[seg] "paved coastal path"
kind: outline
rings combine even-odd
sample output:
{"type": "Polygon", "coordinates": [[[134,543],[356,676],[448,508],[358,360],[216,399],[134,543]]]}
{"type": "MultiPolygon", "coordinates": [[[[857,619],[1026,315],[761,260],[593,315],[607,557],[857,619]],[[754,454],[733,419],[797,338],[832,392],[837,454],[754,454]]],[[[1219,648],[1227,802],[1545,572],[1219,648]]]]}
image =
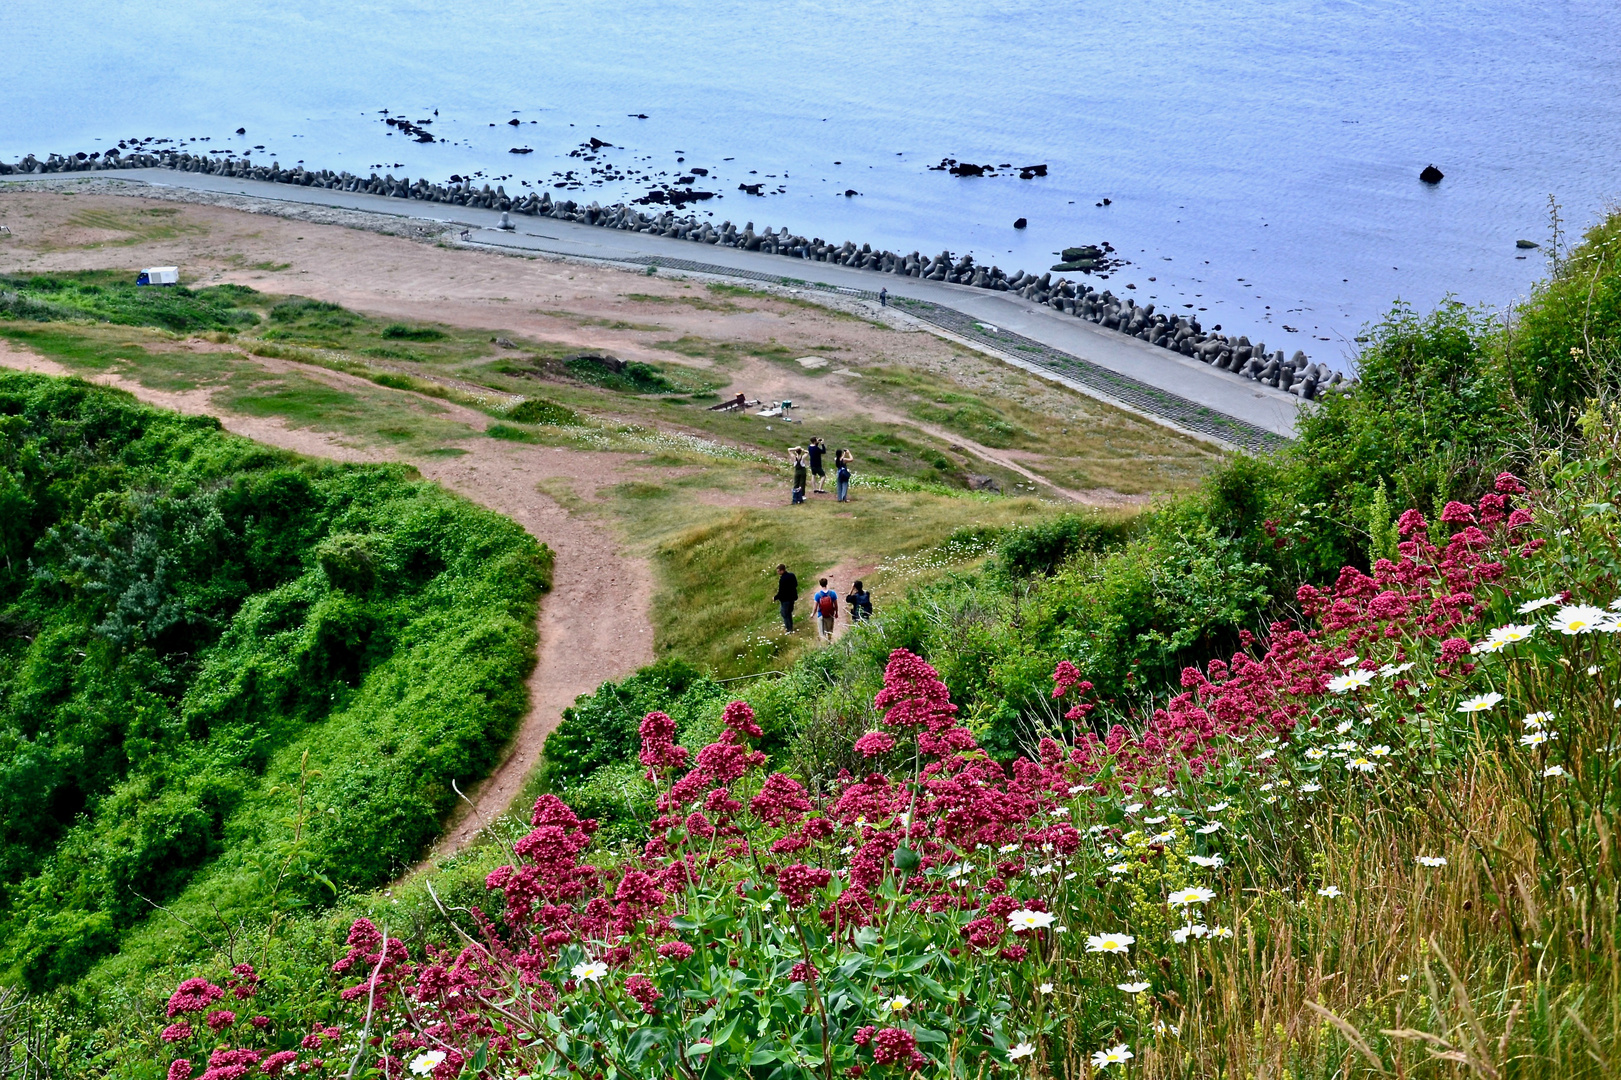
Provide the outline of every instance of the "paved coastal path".
{"type": "MultiPolygon", "coordinates": [[[[645,560],[625,555],[610,532],[537,490],[537,482],[566,481],[578,495],[589,499],[597,487],[622,481],[618,468],[634,455],[529,445],[475,436],[459,441],[462,457],[406,457],[424,477],[513,520],[554,552],[553,588],[542,599],[539,612],[537,662],[528,682],[530,708],[496,770],[468,792],[472,804],[455,815],[434,850],[451,854],[473,841],[481,829],[507,811],[538,763],[545,739],[578,695],[593,692],[603,680],[620,678],[653,661],[652,572],[645,560]]],[[[183,392],[156,390],[113,374],[90,380],[127,391],[146,404],[194,415],[216,415],[228,431],[292,452],[347,462],[399,461],[401,453],[358,446],[331,433],[290,426],[278,419],[234,414],[214,403],[213,391],[206,387],[183,392]]],[[[270,358],[248,357],[274,374],[293,373],[341,389],[376,390],[374,385],[355,376],[270,358]]],[[[74,374],[60,364],[0,340],[0,367],[60,376],[74,374]]],[[[492,420],[481,412],[439,399],[431,400],[437,416],[481,433],[492,420]]]]}
{"type": "MultiPolygon", "coordinates": [[[[549,218],[511,215],[512,231],[499,230],[499,211],[165,169],[128,169],[83,174],[84,181],[123,180],[146,185],[341,208],[467,229],[469,245],[595,260],[618,265],[658,266],[688,272],[831,290],[874,301],[878,287],[888,287],[893,308],[921,325],[1149,419],[1226,445],[1264,451],[1291,437],[1300,399],[1007,293],[856,269],[549,218]]],[[[3,176],[0,183],[72,183],[75,173],[42,177],[3,176]]]]}

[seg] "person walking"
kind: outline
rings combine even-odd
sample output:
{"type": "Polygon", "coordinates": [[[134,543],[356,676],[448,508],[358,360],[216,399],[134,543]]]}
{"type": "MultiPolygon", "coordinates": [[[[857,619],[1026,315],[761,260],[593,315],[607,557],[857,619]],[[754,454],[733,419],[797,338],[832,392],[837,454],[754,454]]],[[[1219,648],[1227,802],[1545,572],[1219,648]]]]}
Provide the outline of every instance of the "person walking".
{"type": "Polygon", "coordinates": [[[853,455],[848,449],[840,448],[835,455],[836,502],[849,502],[848,494],[851,472],[850,465],[853,461],[853,455]]]}
{"type": "Polygon", "coordinates": [[[796,446],[790,449],[791,458],[793,467],[792,492],[792,505],[804,504],[807,478],[806,453],[804,448],[796,446]]]}
{"type": "Polygon", "coordinates": [[[849,613],[850,620],[855,623],[867,620],[872,617],[872,605],[870,592],[864,589],[863,582],[858,580],[853,583],[852,589],[846,596],[847,609],[849,613]]]}
{"type": "Polygon", "coordinates": [[[826,493],[825,484],[826,473],[824,460],[826,451],[825,443],[818,437],[813,437],[809,444],[809,468],[814,481],[813,493],[826,493]]]}
{"type": "Polygon", "coordinates": [[[778,602],[785,633],[792,633],[794,629],[793,620],[795,607],[799,593],[797,577],[788,570],[785,564],[778,565],[779,582],[775,598],[778,602]]]}
{"type": "Polygon", "coordinates": [[[879,294],[880,303],[882,307],[887,307],[888,294],[887,287],[881,287],[879,294]]]}
{"type": "Polygon", "coordinates": [[[831,641],[838,615],[838,598],[836,592],[829,587],[829,579],[820,578],[820,588],[813,596],[812,604],[813,611],[819,622],[820,637],[831,641]]]}

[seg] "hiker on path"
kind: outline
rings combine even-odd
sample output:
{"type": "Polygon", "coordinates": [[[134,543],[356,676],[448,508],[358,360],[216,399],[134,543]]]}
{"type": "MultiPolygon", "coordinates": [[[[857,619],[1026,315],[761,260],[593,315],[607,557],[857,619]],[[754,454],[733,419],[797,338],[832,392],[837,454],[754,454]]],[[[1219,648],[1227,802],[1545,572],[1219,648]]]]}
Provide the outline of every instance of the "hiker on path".
{"type": "Polygon", "coordinates": [[[793,470],[792,491],[792,505],[798,505],[804,503],[807,478],[806,457],[805,448],[796,446],[790,449],[793,470]]]}
{"type": "Polygon", "coordinates": [[[847,594],[846,601],[850,618],[853,623],[872,619],[872,605],[870,592],[865,590],[862,581],[858,580],[854,582],[852,590],[847,594]]]}
{"type": "Polygon", "coordinates": [[[853,461],[853,455],[848,449],[840,448],[835,455],[836,502],[848,502],[848,492],[851,475],[850,465],[853,461]]]}
{"type": "Polygon", "coordinates": [[[831,640],[838,615],[838,598],[836,592],[829,587],[829,579],[820,578],[820,589],[813,596],[812,604],[814,612],[819,621],[820,634],[824,639],[831,640]]]}
{"type": "Polygon", "coordinates": [[[796,576],[788,571],[785,564],[778,565],[779,582],[775,598],[779,603],[785,633],[792,633],[794,628],[793,623],[794,608],[799,594],[799,588],[796,576]]]}
{"type": "Polygon", "coordinates": [[[825,484],[826,473],[824,459],[826,452],[825,443],[818,437],[813,437],[810,441],[808,454],[810,472],[814,479],[814,493],[826,493],[825,484]]]}
{"type": "Polygon", "coordinates": [[[887,287],[881,287],[879,294],[880,303],[882,307],[887,307],[888,294],[887,287]]]}

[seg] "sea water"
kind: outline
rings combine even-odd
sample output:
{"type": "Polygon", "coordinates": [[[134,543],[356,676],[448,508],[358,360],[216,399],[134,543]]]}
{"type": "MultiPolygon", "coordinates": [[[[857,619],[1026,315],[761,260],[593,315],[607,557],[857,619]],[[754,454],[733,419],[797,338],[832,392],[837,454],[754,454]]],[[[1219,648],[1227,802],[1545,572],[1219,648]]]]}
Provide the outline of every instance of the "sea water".
{"type": "Polygon", "coordinates": [[[94,0],[11,0],[0,7],[0,158],[104,150],[122,140],[170,138],[164,146],[445,182],[452,174],[606,205],[688,177],[718,197],[695,205],[706,216],[901,251],[968,253],[1006,269],[1045,270],[1063,247],[1107,241],[1129,261],[1106,286],[1333,363],[1349,353],[1351,339],[1399,299],[1424,309],[1448,297],[1502,309],[1544,273],[1551,195],[1573,236],[1621,195],[1621,6],[1610,0],[1522,3],[1503,0],[1186,0],[1168,4],[794,0],[715,0],[423,3],[186,0],[114,5],[94,0]],[[1047,165],[1046,176],[957,177],[929,167],[947,158],[992,165],[1047,165]],[[385,114],[421,124],[435,139],[423,144],[385,124],[385,114]],[[608,143],[590,163],[570,153],[592,138],[608,143]],[[1446,178],[1432,187],[1417,178],[1433,162],[1446,178]]]}

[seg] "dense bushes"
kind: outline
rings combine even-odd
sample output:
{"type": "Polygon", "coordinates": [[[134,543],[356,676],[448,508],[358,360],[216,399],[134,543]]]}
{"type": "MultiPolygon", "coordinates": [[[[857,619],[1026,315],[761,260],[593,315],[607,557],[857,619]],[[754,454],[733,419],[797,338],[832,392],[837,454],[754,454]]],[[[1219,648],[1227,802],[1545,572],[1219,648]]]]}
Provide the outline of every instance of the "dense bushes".
{"type": "Polygon", "coordinates": [[[421,852],[456,799],[451,785],[486,773],[526,705],[523,681],[532,660],[534,603],[549,573],[549,555],[511,522],[465,504],[393,467],[319,467],[223,434],[215,422],[141,409],[123,395],[68,380],[0,375],[0,865],[0,963],[37,989],[74,979],[121,943],[157,905],[229,919],[264,916],[268,894],[288,908],[330,898],[336,889],[379,884],[421,852]]]}
{"type": "Polygon", "coordinates": [[[251,288],[235,285],[210,286],[195,290],[181,286],[137,287],[129,276],[103,272],[25,277],[0,277],[0,317],[40,321],[84,319],[123,325],[156,326],[177,333],[194,333],[210,330],[233,330],[259,323],[259,316],[243,302],[258,294],[251,288]]]}

